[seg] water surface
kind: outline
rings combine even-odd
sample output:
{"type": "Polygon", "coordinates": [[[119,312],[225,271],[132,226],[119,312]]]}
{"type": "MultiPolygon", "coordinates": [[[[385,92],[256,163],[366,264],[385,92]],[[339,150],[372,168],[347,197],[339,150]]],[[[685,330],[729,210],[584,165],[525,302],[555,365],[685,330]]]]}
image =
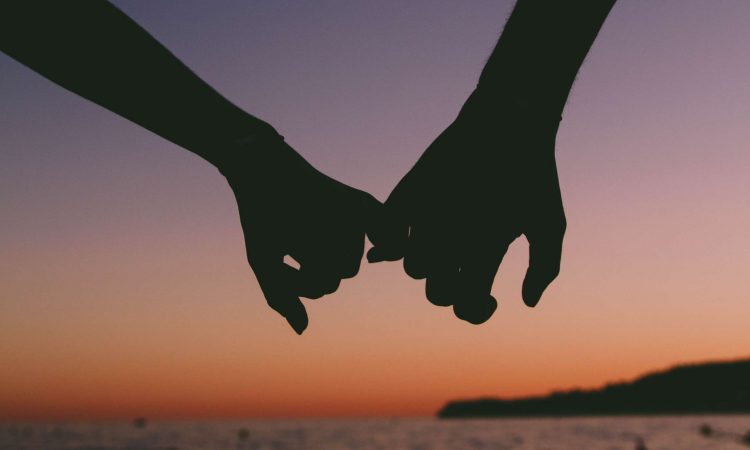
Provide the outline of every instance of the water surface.
{"type": "Polygon", "coordinates": [[[633,450],[639,437],[644,440],[649,450],[668,450],[750,449],[739,442],[739,437],[750,430],[750,415],[736,416],[628,417],[537,419],[492,419],[470,420],[402,419],[290,420],[176,421],[149,421],[145,427],[137,428],[130,422],[0,424],[0,449],[27,450],[165,450],[169,449],[192,450],[361,450],[582,450],[633,450]],[[710,424],[717,433],[708,437],[701,435],[699,429],[702,424],[710,424]]]}

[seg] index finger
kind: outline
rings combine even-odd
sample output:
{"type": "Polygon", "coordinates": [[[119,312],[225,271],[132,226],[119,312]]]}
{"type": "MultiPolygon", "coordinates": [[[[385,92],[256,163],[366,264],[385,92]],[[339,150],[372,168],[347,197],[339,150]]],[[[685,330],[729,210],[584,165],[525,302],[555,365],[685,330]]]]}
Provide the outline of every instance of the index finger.
{"type": "Polygon", "coordinates": [[[525,233],[529,243],[529,266],[522,286],[522,297],[526,306],[533,307],[537,305],[544,291],[559,274],[561,261],[563,240],[566,226],[564,219],[558,224],[548,224],[544,231],[525,233]]]}
{"type": "Polygon", "coordinates": [[[283,262],[283,257],[270,257],[266,255],[253,255],[252,260],[249,256],[250,264],[255,274],[268,305],[284,317],[297,334],[301,335],[308,325],[308,317],[304,306],[294,290],[298,276],[297,271],[283,262]]]}

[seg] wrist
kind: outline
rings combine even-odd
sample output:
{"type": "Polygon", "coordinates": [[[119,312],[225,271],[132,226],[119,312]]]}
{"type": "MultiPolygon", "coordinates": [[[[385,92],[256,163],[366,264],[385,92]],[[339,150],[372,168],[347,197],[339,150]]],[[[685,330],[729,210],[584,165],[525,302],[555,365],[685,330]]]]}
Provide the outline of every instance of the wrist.
{"type": "Polygon", "coordinates": [[[272,157],[274,152],[279,152],[285,146],[284,137],[277,132],[271,125],[265,122],[258,121],[258,123],[241,131],[236,132],[233,136],[226,137],[217,150],[216,155],[210,162],[226,177],[230,177],[239,168],[246,172],[249,167],[253,168],[267,166],[272,157]]]}
{"type": "Polygon", "coordinates": [[[284,141],[284,137],[279,134],[269,125],[268,127],[246,135],[229,143],[222,153],[222,160],[216,166],[236,193],[236,188],[259,190],[288,190],[292,186],[304,185],[318,178],[320,173],[312,166],[295,150],[284,141]]]}
{"type": "Polygon", "coordinates": [[[506,126],[512,123],[522,124],[526,126],[533,124],[540,130],[552,131],[556,134],[560,122],[562,118],[559,110],[548,107],[532,98],[525,98],[517,92],[502,92],[479,85],[471,94],[463,106],[457,119],[462,122],[475,124],[480,126],[485,125],[494,129],[504,122],[506,126]]]}

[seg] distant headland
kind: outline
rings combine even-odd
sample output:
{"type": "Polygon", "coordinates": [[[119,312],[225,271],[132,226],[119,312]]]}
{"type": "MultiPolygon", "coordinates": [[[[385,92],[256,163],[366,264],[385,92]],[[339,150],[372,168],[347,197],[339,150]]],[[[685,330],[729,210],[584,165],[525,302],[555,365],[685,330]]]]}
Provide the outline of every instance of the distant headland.
{"type": "Polygon", "coordinates": [[[454,401],[450,402],[437,413],[439,418],[576,416],[605,415],[729,414],[750,413],[750,359],[734,361],[681,365],[663,371],[646,374],[631,382],[609,384],[600,389],[554,392],[546,396],[531,397],[511,400],[494,398],[454,401]]]}

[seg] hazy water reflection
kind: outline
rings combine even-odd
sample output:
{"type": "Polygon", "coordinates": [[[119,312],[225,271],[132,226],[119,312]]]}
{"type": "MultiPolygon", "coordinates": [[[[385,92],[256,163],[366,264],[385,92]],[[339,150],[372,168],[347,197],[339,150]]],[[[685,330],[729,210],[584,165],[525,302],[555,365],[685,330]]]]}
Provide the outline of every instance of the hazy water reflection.
{"type": "Polygon", "coordinates": [[[554,419],[508,419],[445,421],[430,419],[310,420],[262,421],[255,420],[241,421],[152,422],[143,428],[135,428],[132,423],[68,423],[0,424],[0,449],[27,450],[55,449],[66,450],[150,450],[154,449],[207,450],[302,450],[306,449],[325,450],[472,450],[476,449],[497,450],[634,450],[637,438],[642,438],[649,450],[735,449],[750,448],[740,443],[737,438],[750,430],[750,415],[740,416],[641,417],[576,418],[554,419]],[[704,422],[723,433],[707,437],[698,432],[704,422]]]}

